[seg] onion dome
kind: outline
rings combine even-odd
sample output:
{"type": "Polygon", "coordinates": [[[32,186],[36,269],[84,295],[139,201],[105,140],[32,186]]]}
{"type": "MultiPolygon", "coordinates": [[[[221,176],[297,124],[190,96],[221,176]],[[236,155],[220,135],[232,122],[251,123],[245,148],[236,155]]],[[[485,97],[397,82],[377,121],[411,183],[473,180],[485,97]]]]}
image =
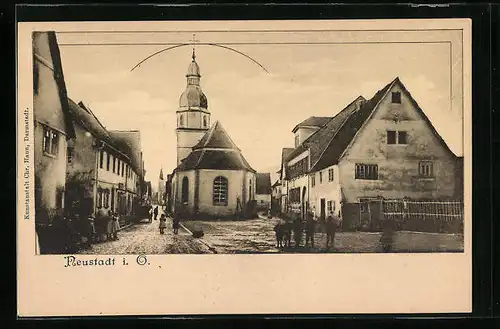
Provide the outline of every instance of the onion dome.
{"type": "Polygon", "coordinates": [[[202,91],[200,85],[200,78],[201,78],[199,65],[197,63],[195,59],[196,57],[193,49],[192,61],[189,66],[187,72],[186,76],[187,80],[187,85],[185,90],[180,97],[179,102],[179,107],[188,108],[193,107],[197,107],[207,109],[208,105],[207,98],[202,91]]]}

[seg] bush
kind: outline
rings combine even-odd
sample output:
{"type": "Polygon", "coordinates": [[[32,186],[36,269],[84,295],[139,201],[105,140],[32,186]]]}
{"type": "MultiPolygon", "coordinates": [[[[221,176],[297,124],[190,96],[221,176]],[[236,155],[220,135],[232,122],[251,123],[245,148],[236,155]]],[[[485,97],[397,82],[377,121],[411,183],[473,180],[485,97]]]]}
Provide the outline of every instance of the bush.
{"type": "Polygon", "coordinates": [[[202,228],[197,227],[192,230],[192,236],[195,238],[200,238],[204,236],[204,233],[202,228]]]}

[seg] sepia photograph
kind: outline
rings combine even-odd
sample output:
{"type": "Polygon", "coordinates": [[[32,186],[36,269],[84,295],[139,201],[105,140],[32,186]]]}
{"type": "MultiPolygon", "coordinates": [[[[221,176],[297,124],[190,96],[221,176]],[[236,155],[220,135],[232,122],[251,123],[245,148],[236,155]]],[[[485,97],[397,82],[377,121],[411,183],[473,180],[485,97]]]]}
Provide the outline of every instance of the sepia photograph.
{"type": "Polygon", "coordinates": [[[71,32],[63,31],[33,32],[33,82],[35,141],[35,213],[39,253],[141,254],[260,253],[463,252],[463,124],[460,31],[334,31],[231,31],[217,32],[113,31],[71,32]],[[423,41],[407,40],[418,35],[423,41]]]}
{"type": "Polygon", "coordinates": [[[24,314],[50,315],[184,314],[298,312],[426,312],[463,311],[471,308],[471,44],[470,20],[438,20],[223,21],[52,22],[19,24],[18,185],[18,250],[20,283],[19,294],[24,301],[24,314]],[[142,276],[149,281],[132,286],[126,282],[142,276]],[[337,295],[320,287],[338,286],[337,295]],[[154,293],[165,302],[149,299],[154,293]],[[116,292],[103,298],[103,290],[116,292]],[[35,285],[43,277],[45,285],[35,285]],[[121,303],[132,298],[136,303],[121,303]]]}

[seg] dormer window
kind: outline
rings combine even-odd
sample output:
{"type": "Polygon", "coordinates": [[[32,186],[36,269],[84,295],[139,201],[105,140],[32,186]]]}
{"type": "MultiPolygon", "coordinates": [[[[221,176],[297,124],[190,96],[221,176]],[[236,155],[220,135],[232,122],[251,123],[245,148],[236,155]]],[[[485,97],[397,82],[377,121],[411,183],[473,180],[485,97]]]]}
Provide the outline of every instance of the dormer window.
{"type": "Polygon", "coordinates": [[[401,93],[399,92],[392,92],[392,103],[397,104],[401,104],[401,93]]]}

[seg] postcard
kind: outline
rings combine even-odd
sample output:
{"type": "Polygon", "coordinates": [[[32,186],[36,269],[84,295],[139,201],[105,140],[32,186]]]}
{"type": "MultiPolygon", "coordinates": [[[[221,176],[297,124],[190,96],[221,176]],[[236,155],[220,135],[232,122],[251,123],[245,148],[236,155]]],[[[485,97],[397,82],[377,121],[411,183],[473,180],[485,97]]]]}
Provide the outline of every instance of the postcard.
{"type": "Polygon", "coordinates": [[[18,22],[18,105],[17,109],[18,191],[17,245],[18,265],[18,313],[19,317],[119,315],[298,314],[446,313],[472,312],[471,112],[471,21],[466,19],[396,20],[213,21],[59,22],[18,22]]]}

